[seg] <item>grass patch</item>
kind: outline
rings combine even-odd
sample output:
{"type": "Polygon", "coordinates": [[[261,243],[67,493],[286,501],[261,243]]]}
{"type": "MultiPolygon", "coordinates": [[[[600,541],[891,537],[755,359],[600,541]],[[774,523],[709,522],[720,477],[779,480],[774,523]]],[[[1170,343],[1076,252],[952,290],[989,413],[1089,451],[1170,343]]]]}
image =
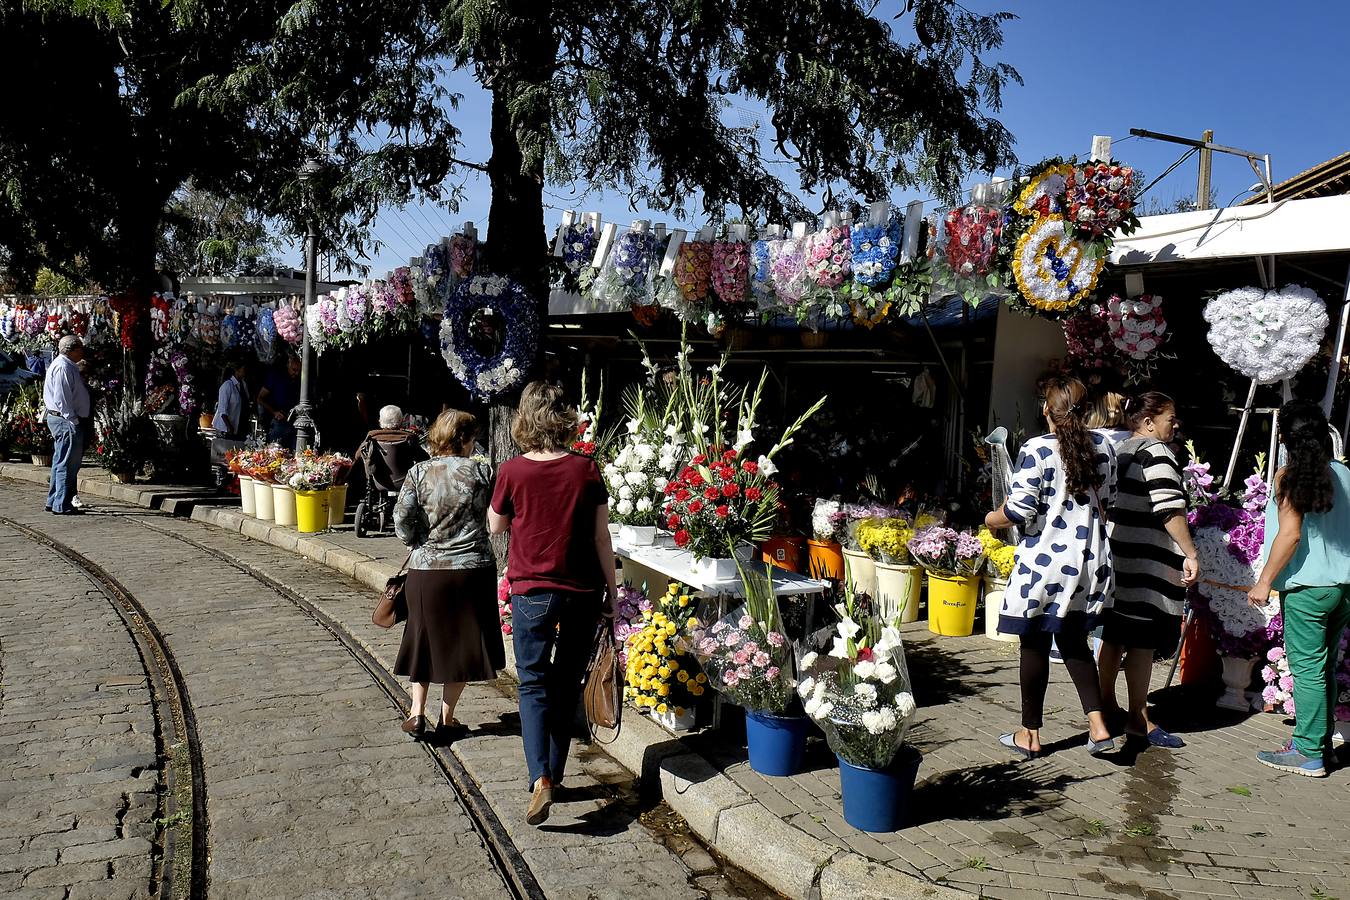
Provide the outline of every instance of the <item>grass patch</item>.
{"type": "Polygon", "coordinates": [[[978,871],[987,871],[991,869],[990,865],[984,857],[970,857],[965,863],[964,867],[978,871]]]}
{"type": "Polygon", "coordinates": [[[1191,826],[1191,831],[1198,833],[1207,832],[1207,826],[1202,823],[1196,823],[1191,826]]]}
{"type": "Polygon", "coordinates": [[[1226,790],[1233,794],[1244,797],[1252,797],[1252,792],[1250,788],[1240,785],[1226,787],[1226,790]]]}
{"type": "Polygon", "coordinates": [[[1086,831],[1090,836],[1097,837],[1105,837],[1109,832],[1109,827],[1101,820],[1091,820],[1086,823],[1086,831]]]}
{"type": "Polygon", "coordinates": [[[1131,837],[1149,837],[1157,834],[1157,826],[1151,823],[1145,822],[1141,822],[1129,826],[1124,829],[1124,835],[1131,837]]]}

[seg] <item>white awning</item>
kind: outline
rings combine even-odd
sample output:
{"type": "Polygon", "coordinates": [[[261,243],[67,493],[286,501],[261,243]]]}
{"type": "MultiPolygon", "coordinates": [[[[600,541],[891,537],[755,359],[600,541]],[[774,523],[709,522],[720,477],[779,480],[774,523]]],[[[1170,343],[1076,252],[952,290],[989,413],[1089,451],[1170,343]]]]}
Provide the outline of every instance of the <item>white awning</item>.
{"type": "Polygon", "coordinates": [[[1350,251],[1350,195],[1344,195],[1147,217],[1141,218],[1141,227],[1134,234],[1116,240],[1109,258],[1111,264],[1124,267],[1230,258],[1343,251],[1350,251]]]}

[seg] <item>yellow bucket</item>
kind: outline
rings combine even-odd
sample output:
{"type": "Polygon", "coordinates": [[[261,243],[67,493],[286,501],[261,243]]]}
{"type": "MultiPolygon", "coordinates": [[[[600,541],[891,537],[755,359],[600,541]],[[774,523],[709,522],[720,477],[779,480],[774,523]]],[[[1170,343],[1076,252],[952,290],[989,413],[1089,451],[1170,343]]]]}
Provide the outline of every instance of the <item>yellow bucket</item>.
{"type": "Polygon", "coordinates": [[[297,530],[302,533],[316,533],[326,530],[329,525],[329,494],[328,490],[316,491],[295,490],[297,530]]]}
{"type": "Polygon", "coordinates": [[[947,577],[929,573],[928,578],[928,616],[929,630],[936,634],[947,636],[970,636],[973,632],[980,578],[971,576],[957,576],[947,577]]]}

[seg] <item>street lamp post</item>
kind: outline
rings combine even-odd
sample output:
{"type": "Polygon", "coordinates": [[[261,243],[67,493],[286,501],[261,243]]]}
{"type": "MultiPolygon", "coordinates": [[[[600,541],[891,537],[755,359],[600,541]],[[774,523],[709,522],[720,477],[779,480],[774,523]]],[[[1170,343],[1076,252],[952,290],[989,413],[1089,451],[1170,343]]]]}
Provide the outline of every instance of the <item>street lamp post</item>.
{"type": "Polygon", "coordinates": [[[314,426],[310,390],[311,370],[310,337],[308,323],[308,310],[317,300],[317,237],[312,199],[311,181],[320,168],[319,161],[311,158],[302,165],[298,173],[298,178],[305,190],[307,229],[305,249],[306,261],[304,313],[302,334],[300,391],[294,424],[296,432],[296,452],[311,448],[314,442],[314,426]]]}

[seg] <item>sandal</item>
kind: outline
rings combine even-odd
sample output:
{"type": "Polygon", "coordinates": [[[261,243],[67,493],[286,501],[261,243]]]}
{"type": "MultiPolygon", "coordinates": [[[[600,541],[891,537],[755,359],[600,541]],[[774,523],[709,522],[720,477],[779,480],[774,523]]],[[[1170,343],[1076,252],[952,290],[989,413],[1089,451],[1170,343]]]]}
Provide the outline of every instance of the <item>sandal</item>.
{"type": "Polygon", "coordinates": [[[999,741],[1001,745],[1028,760],[1034,759],[1039,755],[1037,751],[1034,751],[1017,744],[1015,733],[1006,733],[1000,736],[999,741]]]}

